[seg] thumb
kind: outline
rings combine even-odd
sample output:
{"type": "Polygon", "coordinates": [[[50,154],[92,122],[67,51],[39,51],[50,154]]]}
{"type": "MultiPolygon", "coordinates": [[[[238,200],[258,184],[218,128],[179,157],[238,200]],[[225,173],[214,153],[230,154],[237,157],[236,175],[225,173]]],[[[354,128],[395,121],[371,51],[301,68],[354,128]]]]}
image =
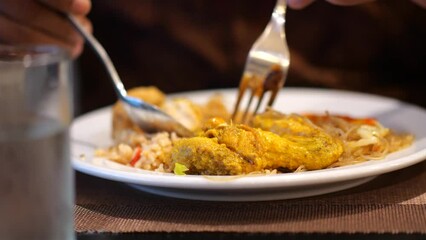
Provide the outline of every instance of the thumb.
{"type": "Polygon", "coordinates": [[[76,15],[87,15],[89,12],[91,8],[91,0],[40,0],[38,1],[53,8],[59,11],[64,13],[68,13],[76,15]]]}
{"type": "Polygon", "coordinates": [[[304,8],[314,2],[316,0],[288,0],[287,2],[288,6],[294,9],[300,9],[304,8]]]}

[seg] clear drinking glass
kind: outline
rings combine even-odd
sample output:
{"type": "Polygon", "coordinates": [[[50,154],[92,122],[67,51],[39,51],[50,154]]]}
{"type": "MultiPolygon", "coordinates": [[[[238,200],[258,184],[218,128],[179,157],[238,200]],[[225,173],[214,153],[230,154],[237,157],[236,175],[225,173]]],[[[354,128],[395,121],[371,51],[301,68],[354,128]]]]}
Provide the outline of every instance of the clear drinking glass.
{"type": "Polygon", "coordinates": [[[70,69],[70,60],[64,51],[56,46],[13,47],[0,45],[0,239],[7,240],[70,240],[75,239],[73,220],[74,192],[74,175],[70,162],[68,129],[73,116],[71,76],[70,69]]]}

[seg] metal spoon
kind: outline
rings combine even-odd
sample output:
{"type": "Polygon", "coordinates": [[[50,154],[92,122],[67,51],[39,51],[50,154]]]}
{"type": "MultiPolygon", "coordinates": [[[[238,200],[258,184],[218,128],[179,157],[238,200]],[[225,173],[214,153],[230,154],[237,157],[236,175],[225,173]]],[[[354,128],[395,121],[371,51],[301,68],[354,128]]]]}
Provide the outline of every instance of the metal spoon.
{"type": "Polygon", "coordinates": [[[172,117],[155,106],[148,103],[140,99],[132,97],[127,95],[127,92],[111,60],[107,53],[103,47],[92,34],[88,33],[73,15],[66,15],[74,27],[80,32],[87,42],[97,55],[103,64],[113,84],[116,93],[119,100],[123,102],[127,113],[134,123],[138,125],[142,130],[149,132],[159,132],[159,131],[176,132],[179,136],[186,137],[194,136],[193,132],[188,129],[172,117]]]}

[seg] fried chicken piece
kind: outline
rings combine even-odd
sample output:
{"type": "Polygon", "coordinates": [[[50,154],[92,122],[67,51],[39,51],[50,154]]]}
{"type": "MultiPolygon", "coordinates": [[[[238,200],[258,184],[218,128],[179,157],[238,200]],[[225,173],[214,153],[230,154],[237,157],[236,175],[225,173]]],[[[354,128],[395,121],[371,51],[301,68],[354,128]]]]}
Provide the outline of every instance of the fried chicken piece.
{"type": "Polygon", "coordinates": [[[198,137],[178,140],[172,150],[171,159],[171,164],[178,163],[188,166],[190,174],[223,175],[229,175],[246,174],[255,171],[270,169],[284,168],[293,171],[302,166],[308,170],[315,170],[325,168],[338,160],[343,151],[343,145],[339,140],[330,136],[309,122],[305,122],[295,117],[271,119],[268,115],[258,119],[258,124],[264,121],[266,127],[282,134],[278,135],[272,132],[239,124],[235,125],[220,124],[206,131],[198,137]]]}
{"type": "Polygon", "coordinates": [[[226,145],[218,143],[217,139],[202,137],[195,137],[191,138],[183,138],[176,141],[172,150],[171,157],[171,164],[166,164],[173,167],[176,162],[182,164],[188,167],[189,170],[187,174],[218,175],[236,175],[255,171],[259,168],[244,159],[238,154],[229,149],[226,145]]]}
{"type": "MultiPolygon", "coordinates": [[[[143,132],[139,127],[132,122],[124,108],[123,104],[119,101],[117,101],[112,108],[112,138],[116,142],[126,142],[129,134],[139,133],[143,132]]],[[[158,106],[162,105],[166,99],[166,95],[157,88],[153,86],[148,87],[139,87],[128,90],[128,95],[134,97],[141,99],[151,104],[158,106]]]]}
{"type": "Polygon", "coordinates": [[[213,118],[220,118],[225,120],[229,120],[231,117],[231,115],[224,103],[223,95],[219,94],[213,94],[209,99],[207,103],[202,107],[203,117],[203,124],[213,118]]]}
{"type": "Polygon", "coordinates": [[[258,128],[275,133],[281,136],[299,136],[312,137],[326,133],[320,128],[311,122],[308,118],[295,114],[284,114],[273,110],[269,110],[261,114],[257,114],[254,118],[252,124],[253,127],[258,128]]]}
{"type": "MultiPolygon", "coordinates": [[[[168,114],[177,120],[188,129],[194,131],[198,131],[207,120],[213,117],[218,117],[226,119],[229,119],[230,115],[223,102],[222,96],[218,94],[213,96],[204,104],[197,104],[186,98],[179,98],[167,99],[165,94],[157,88],[153,86],[148,87],[139,87],[128,90],[128,95],[134,97],[141,99],[151,104],[155,105],[168,114]]],[[[138,126],[133,123],[127,114],[122,103],[118,101],[113,107],[112,112],[112,137],[115,142],[119,143],[123,142],[128,143],[127,139],[136,134],[144,133],[138,126]]]]}
{"type": "Polygon", "coordinates": [[[202,125],[203,121],[203,116],[202,107],[185,98],[175,98],[165,102],[163,105],[159,106],[162,110],[177,120],[184,126],[188,129],[194,131],[200,129],[202,125]]]}

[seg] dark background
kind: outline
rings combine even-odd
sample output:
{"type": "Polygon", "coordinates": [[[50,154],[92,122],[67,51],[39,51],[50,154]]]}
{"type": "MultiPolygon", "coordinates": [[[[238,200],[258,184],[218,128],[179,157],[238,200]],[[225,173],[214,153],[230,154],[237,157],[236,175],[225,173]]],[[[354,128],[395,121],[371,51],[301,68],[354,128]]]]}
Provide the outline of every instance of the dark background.
{"type": "MultiPolygon", "coordinates": [[[[192,90],[237,87],[243,70],[246,55],[252,44],[264,29],[271,15],[275,0],[167,0],[160,1],[150,0],[93,0],[93,7],[89,17],[94,25],[94,34],[109,53],[126,87],[155,85],[167,93],[192,90]]],[[[319,1],[302,10],[288,9],[286,27],[287,38],[291,53],[291,62],[286,86],[295,86],[342,89],[372,93],[395,98],[424,107],[426,107],[426,97],[424,83],[426,79],[426,11],[407,0],[380,0],[371,3],[349,7],[334,6],[324,1],[319,1]]],[[[113,103],[116,99],[111,84],[98,60],[88,47],[77,61],[79,76],[77,113],[81,114],[113,103]]]]}
{"type": "MultiPolygon", "coordinates": [[[[93,0],[93,8],[89,16],[94,26],[94,34],[109,53],[126,87],[155,85],[167,93],[192,90],[237,87],[243,70],[246,55],[252,44],[263,30],[270,17],[275,0],[93,0]]],[[[288,9],[286,26],[287,38],[291,53],[291,64],[286,86],[294,86],[341,89],[372,93],[395,98],[426,108],[426,97],[424,83],[426,79],[426,11],[406,0],[382,0],[352,7],[338,7],[320,0],[303,10],[288,9]]],[[[162,239],[356,239],[424,239],[423,235],[386,234],[382,235],[370,234],[319,234],[315,235],[293,234],[278,235],[213,233],[156,233],[100,234],[80,233],[77,239],[137,239],[141,238],[162,239]]],[[[77,115],[114,103],[116,98],[111,84],[98,60],[90,49],[86,49],[77,62],[79,75],[77,115]]]]}

